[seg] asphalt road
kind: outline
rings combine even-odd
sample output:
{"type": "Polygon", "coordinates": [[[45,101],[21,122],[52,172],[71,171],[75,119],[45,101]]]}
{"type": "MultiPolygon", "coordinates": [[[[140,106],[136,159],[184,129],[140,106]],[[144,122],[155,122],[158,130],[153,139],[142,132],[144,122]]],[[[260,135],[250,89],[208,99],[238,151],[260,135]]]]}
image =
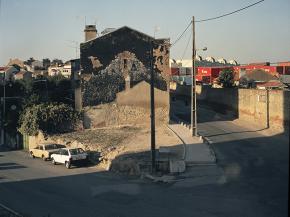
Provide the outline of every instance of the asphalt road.
{"type": "Polygon", "coordinates": [[[212,112],[205,109],[199,111],[199,123],[198,127],[201,132],[213,141],[212,145],[216,153],[219,166],[225,171],[221,181],[209,182],[210,177],[203,177],[204,182],[195,182],[202,177],[191,177],[169,184],[153,183],[147,180],[131,179],[100,171],[94,168],[73,168],[68,170],[62,165],[53,166],[50,162],[44,162],[39,159],[30,159],[23,151],[0,152],[0,203],[28,216],[33,217],[49,216],[54,217],[76,216],[89,217],[95,216],[102,217],[134,217],[138,216],[151,217],[169,216],[236,217],[286,217],[288,205],[289,154],[288,137],[281,135],[266,137],[252,127],[242,127],[233,123],[229,120],[224,120],[212,112]]]}

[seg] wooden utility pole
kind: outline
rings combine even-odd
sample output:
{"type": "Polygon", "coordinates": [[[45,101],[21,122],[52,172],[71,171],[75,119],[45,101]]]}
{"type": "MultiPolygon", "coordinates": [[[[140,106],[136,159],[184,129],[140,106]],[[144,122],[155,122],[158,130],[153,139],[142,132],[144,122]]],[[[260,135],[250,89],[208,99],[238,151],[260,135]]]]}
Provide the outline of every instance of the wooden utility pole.
{"type": "Polygon", "coordinates": [[[150,40],[150,96],[151,100],[150,104],[151,110],[151,116],[150,114],[151,120],[151,154],[152,166],[151,170],[153,174],[154,173],[156,172],[156,165],[155,146],[155,114],[154,89],[154,64],[153,53],[154,41],[152,40],[150,40]]]}
{"type": "Polygon", "coordinates": [[[193,37],[192,60],[192,81],[191,100],[191,128],[192,136],[197,136],[197,115],[196,96],[196,75],[195,58],[196,54],[195,41],[195,20],[193,15],[192,20],[192,33],[193,37]]]}

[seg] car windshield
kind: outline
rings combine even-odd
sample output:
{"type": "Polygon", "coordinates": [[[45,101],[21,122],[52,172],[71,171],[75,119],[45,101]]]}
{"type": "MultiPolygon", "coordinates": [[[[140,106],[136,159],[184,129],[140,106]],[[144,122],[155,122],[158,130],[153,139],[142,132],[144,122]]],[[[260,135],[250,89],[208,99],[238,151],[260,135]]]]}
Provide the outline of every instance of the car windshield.
{"type": "Polygon", "coordinates": [[[61,148],[65,148],[65,146],[60,144],[49,144],[45,146],[45,149],[48,150],[57,149],[61,148]]]}
{"type": "Polygon", "coordinates": [[[79,154],[84,153],[84,150],[80,148],[75,148],[77,149],[70,149],[70,151],[71,155],[75,155],[79,154]]]}
{"type": "Polygon", "coordinates": [[[66,146],[64,145],[59,144],[55,144],[56,148],[66,148],[66,146]]]}

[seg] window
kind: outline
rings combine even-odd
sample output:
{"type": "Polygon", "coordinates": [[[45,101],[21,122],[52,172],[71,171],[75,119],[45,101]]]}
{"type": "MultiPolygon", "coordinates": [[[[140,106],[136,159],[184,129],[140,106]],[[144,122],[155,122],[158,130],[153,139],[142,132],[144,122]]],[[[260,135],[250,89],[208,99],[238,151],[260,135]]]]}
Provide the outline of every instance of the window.
{"type": "Polygon", "coordinates": [[[73,155],[77,155],[78,153],[77,149],[70,149],[70,154],[73,155]]]}
{"type": "Polygon", "coordinates": [[[65,148],[67,146],[59,144],[55,144],[55,149],[61,148],[65,148]]]}
{"type": "Polygon", "coordinates": [[[67,155],[68,157],[69,153],[68,155],[68,150],[64,149],[61,151],[62,156],[63,155],[67,155]]]}
{"type": "Polygon", "coordinates": [[[133,71],[137,71],[137,68],[135,64],[133,62],[131,70],[133,71]]]}
{"type": "Polygon", "coordinates": [[[123,65],[124,63],[124,69],[127,69],[127,59],[124,59],[123,65]]]}

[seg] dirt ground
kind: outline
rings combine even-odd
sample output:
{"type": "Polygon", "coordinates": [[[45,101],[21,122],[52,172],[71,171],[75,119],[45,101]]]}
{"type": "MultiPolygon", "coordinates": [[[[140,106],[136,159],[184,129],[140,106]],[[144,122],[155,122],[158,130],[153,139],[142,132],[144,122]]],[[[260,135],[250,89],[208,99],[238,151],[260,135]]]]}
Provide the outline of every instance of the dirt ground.
{"type": "MultiPolygon", "coordinates": [[[[53,140],[67,145],[73,147],[81,147],[90,153],[91,160],[95,162],[97,166],[107,170],[111,169],[112,163],[114,161],[115,165],[113,170],[124,171],[127,173],[140,173],[138,168],[133,171],[131,167],[134,166],[142,161],[150,161],[151,135],[151,129],[146,125],[132,125],[130,126],[118,126],[92,129],[88,129],[81,131],[63,134],[52,137],[53,140]],[[119,164],[126,164],[120,167],[119,164]],[[116,169],[116,164],[118,164],[118,169],[116,169]]],[[[169,129],[168,129],[166,124],[156,126],[156,149],[158,149],[162,146],[172,146],[180,144],[182,143],[175,134],[169,129]]]]}
{"type": "MultiPolygon", "coordinates": [[[[132,167],[135,168],[133,173],[139,173],[137,165],[142,161],[150,161],[151,140],[150,119],[150,109],[127,106],[120,106],[112,103],[91,107],[85,107],[84,126],[90,129],[84,129],[69,133],[54,136],[50,138],[59,143],[65,144],[72,147],[81,147],[90,153],[90,159],[98,166],[108,170],[126,171],[132,173],[132,167]]],[[[155,111],[156,117],[155,121],[156,131],[156,149],[162,146],[172,146],[181,144],[181,142],[177,136],[167,127],[168,117],[168,111],[163,108],[156,108],[155,111]]]]}

